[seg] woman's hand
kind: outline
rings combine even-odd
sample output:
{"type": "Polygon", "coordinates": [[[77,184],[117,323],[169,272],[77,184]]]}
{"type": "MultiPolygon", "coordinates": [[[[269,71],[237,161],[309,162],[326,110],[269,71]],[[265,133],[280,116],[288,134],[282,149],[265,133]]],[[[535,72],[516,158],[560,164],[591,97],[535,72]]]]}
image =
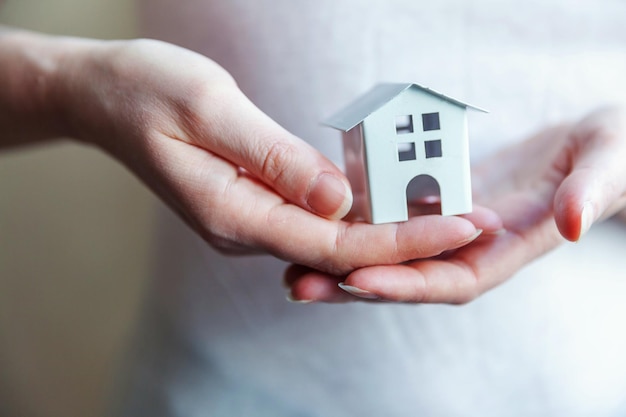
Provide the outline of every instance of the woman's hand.
{"type": "MultiPolygon", "coordinates": [[[[97,145],[121,161],[140,178],[210,244],[225,253],[269,253],[286,260],[333,274],[344,274],[369,265],[394,264],[414,259],[434,256],[466,244],[476,237],[480,229],[491,230],[501,227],[500,218],[485,209],[465,218],[458,217],[422,216],[398,225],[354,224],[340,220],[351,208],[352,195],[346,178],[331,162],[301,139],[286,131],[258,109],[247,99],[227,72],[206,57],[166,43],[147,40],[104,42],[21,34],[0,39],[0,58],[10,50],[17,72],[22,74],[26,84],[30,80],[41,85],[42,108],[33,124],[45,113],[53,114],[58,133],[97,145]],[[24,57],[25,51],[39,51],[24,57]]],[[[13,120],[28,120],[29,112],[18,107],[11,111],[21,117],[4,119],[5,128],[13,120]]],[[[16,93],[29,90],[21,87],[16,93]]]]}
{"type": "Polygon", "coordinates": [[[493,156],[476,168],[473,177],[477,201],[495,210],[503,220],[506,233],[483,236],[471,244],[440,257],[389,266],[374,266],[362,268],[344,276],[334,276],[300,266],[293,266],[286,272],[286,280],[294,299],[336,302],[360,299],[372,299],[416,303],[465,303],[504,281],[529,262],[554,248],[565,240],[578,241],[594,221],[611,216],[626,205],[626,111],[622,108],[608,108],[597,111],[578,123],[546,129],[529,139],[493,156]],[[338,286],[342,282],[343,292],[338,286]]]}

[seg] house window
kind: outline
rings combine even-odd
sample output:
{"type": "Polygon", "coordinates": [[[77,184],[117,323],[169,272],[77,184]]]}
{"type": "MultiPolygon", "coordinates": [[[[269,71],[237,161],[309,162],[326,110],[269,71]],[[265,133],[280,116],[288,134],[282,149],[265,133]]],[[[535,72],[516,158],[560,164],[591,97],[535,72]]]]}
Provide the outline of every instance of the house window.
{"type": "Polygon", "coordinates": [[[440,124],[439,113],[427,113],[422,115],[423,129],[424,131],[439,130],[440,128],[440,124]]]}
{"type": "Polygon", "coordinates": [[[426,158],[429,158],[442,157],[442,145],[441,140],[428,140],[430,141],[425,141],[425,154],[426,158]]]}
{"type": "Polygon", "coordinates": [[[415,143],[411,142],[412,143],[397,143],[399,161],[405,161],[416,160],[416,152],[415,143]]]}
{"type": "Polygon", "coordinates": [[[395,120],[396,134],[402,134],[412,133],[414,132],[412,115],[405,115],[401,116],[397,116],[395,120]]]}

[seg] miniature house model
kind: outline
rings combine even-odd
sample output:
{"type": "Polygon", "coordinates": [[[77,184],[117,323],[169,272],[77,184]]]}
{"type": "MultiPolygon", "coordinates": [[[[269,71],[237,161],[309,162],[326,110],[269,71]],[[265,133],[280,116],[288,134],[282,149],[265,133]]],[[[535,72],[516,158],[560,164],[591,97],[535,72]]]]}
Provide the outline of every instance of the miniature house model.
{"type": "Polygon", "coordinates": [[[380,84],[323,123],[329,126],[343,131],[344,153],[347,175],[353,189],[355,210],[367,221],[374,224],[404,221],[408,220],[408,203],[436,195],[441,198],[441,215],[454,215],[472,212],[469,151],[466,111],[468,107],[481,111],[485,111],[416,84],[380,84]]]}

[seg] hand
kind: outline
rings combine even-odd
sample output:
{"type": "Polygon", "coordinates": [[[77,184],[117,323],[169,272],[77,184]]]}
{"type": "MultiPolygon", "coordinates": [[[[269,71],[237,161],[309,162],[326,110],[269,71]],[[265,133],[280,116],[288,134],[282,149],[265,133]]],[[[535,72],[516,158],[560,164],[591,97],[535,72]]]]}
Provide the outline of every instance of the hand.
{"type": "Polygon", "coordinates": [[[506,233],[483,236],[471,244],[438,258],[419,260],[398,265],[365,267],[344,276],[334,276],[300,266],[293,266],[286,272],[286,281],[294,299],[339,302],[364,299],[419,303],[462,303],[467,302],[504,281],[529,262],[554,248],[566,239],[573,241],[580,239],[594,221],[614,214],[626,205],[626,109],[610,108],[597,111],[578,123],[546,129],[530,139],[493,156],[476,168],[473,177],[477,201],[494,209],[503,220],[506,233]],[[338,288],[337,283],[343,283],[344,291],[338,288]]]}
{"type": "Polygon", "coordinates": [[[141,40],[129,42],[75,44],[58,71],[61,80],[53,93],[59,97],[71,134],[101,147],[123,162],[210,244],[226,253],[269,253],[286,260],[334,274],[344,274],[363,266],[390,264],[437,255],[468,243],[478,235],[477,228],[489,231],[502,227],[500,220],[493,212],[483,209],[464,217],[421,216],[399,225],[354,224],[340,220],[350,209],[352,199],[347,180],[334,165],[302,140],[290,134],[255,107],[240,91],[231,77],[219,66],[203,56],[162,42],[141,40]]]}

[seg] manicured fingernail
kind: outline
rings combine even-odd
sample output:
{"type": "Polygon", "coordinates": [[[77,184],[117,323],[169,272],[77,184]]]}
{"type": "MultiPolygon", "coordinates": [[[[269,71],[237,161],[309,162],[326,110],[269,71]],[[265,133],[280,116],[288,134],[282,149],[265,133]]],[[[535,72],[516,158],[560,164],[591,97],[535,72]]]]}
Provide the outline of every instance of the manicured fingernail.
{"type": "Polygon", "coordinates": [[[315,301],[313,300],[302,300],[293,298],[292,294],[290,293],[289,292],[286,296],[286,300],[291,303],[298,304],[309,304],[315,301]]]}
{"type": "Polygon", "coordinates": [[[460,247],[470,243],[478,238],[483,232],[483,230],[481,229],[476,229],[475,233],[468,237],[464,239],[459,242],[457,247],[460,247]]]}
{"type": "Polygon", "coordinates": [[[368,291],[352,286],[343,283],[339,283],[338,286],[343,290],[350,294],[360,298],[368,299],[372,300],[376,300],[382,298],[377,295],[368,291]]]}
{"type": "Polygon", "coordinates": [[[350,188],[340,179],[335,175],[328,173],[322,173],[311,184],[307,198],[307,203],[316,213],[326,217],[339,219],[345,216],[349,211],[351,207],[353,198],[350,188]]]}
{"type": "Polygon", "coordinates": [[[474,241],[476,239],[483,233],[483,229],[477,229],[476,232],[467,239],[468,242],[474,241]]]}
{"type": "Polygon", "coordinates": [[[503,228],[490,232],[484,232],[484,235],[487,236],[501,236],[506,234],[507,232],[508,231],[504,228],[503,228]]]}
{"type": "Polygon", "coordinates": [[[580,232],[578,240],[589,230],[595,218],[595,214],[593,206],[591,202],[586,202],[583,207],[581,215],[581,221],[580,232]]]}

